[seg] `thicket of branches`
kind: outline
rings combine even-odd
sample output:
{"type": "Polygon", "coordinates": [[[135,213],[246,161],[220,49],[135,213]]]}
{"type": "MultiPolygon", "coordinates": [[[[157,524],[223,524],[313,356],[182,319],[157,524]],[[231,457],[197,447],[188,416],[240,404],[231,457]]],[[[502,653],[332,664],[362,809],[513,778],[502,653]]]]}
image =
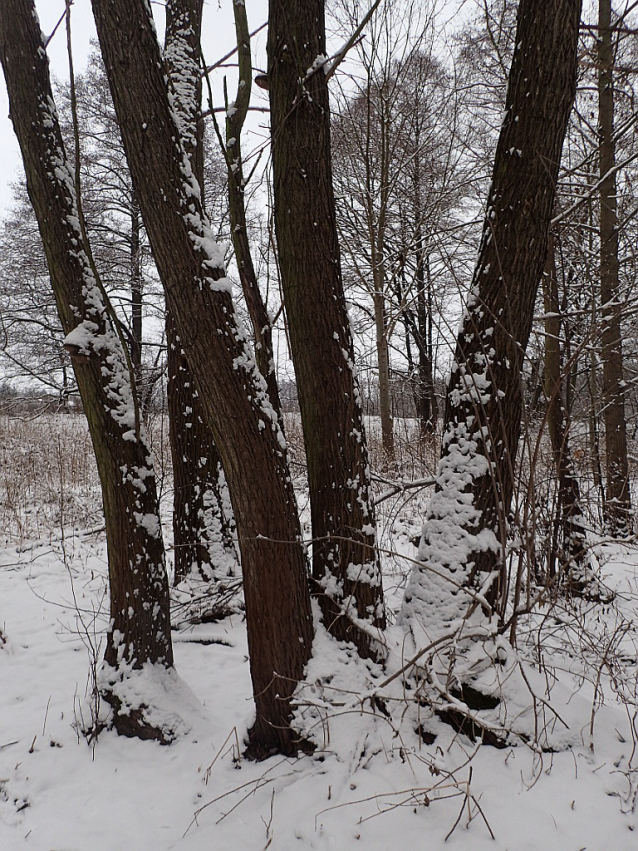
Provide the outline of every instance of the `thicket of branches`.
{"type": "MultiPolygon", "coordinates": [[[[318,598],[324,628],[362,657],[392,667],[375,518],[376,504],[411,487],[434,486],[399,619],[414,655],[389,678],[421,676],[431,651],[462,679],[457,639],[507,637],[516,646],[518,625],[541,602],[585,598],[596,605],[610,600],[589,545],[595,533],[626,540],[634,534],[631,477],[635,416],[636,200],[635,15],[604,0],[582,11],[580,0],[488,0],[444,43],[434,3],[376,2],[365,16],[348,0],[330,4],[330,42],[326,42],[324,0],[270,0],[267,71],[256,78],[269,97],[272,162],[265,167],[241,148],[254,78],[245,5],[234,2],[239,86],[233,101],[225,84],[224,125],[213,102],[206,57],[201,56],[202,0],[167,0],[166,44],[158,45],[144,0],[92,0],[99,41],[85,74],[53,87],[32,0],[5,0],[0,12],[0,54],[27,176],[2,227],[0,358],[15,392],[39,381],[64,404],[77,391],[87,416],[102,488],[109,553],[111,621],[103,670],[96,684],[122,733],[170,740],[172,731],[155,727],[143,707],[129,711],[130,683],[146,664],[172,669],[168,582],[152,454],[146,431],[155,393],[167,386],[174,482],[175,577],[183,595],[211,596],[209,616],[242,571],[256,714],[249,747],[256,757],[305,747],[291,726],[294,702],[315,634],[310,597],[318,598]],[[280,345],[294,365],[306,477],[311,513],[311,561],[304,546],[289,462],[275,356],[280,345]],[[408,483],[396,447],[398,418],[416,419],[420,443],[441,455],[436,475],[408,483]],[[378,417],[383,450],[370,466],[363,404],[378,417]],[[231,237],[232,253],[216,243],[221,234],[231,237]]],[[[72,4],[67,0],[65,21],[70,42],[72,4]]]]}

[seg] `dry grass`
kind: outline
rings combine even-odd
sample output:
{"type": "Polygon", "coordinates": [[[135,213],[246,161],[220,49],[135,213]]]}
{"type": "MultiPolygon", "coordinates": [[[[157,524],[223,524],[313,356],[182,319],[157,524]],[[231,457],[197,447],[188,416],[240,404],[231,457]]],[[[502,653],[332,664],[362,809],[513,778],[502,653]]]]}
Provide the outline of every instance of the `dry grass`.
{"type": "Polygon", "coordinates": [[[50,531],[65,527],[87,528],[101,523],[101,500],[99,483],[90,439],[83,415],[48,414],[36,417],[0,415],[0,535],[5,541],[18,542],[49,537],[50,531]]]}

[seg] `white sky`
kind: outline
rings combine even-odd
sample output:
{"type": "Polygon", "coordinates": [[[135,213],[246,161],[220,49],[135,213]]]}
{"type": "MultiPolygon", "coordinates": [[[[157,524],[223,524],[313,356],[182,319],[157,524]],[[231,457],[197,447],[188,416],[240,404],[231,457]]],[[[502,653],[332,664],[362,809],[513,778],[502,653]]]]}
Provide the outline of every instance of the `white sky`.
{"type": "MultiPolygon", "coordinates": [[[[231,0],[205,0],[202,42],[207,63],[212,64],[233,48],[235,39],[231,0]]],[[[9,107],[4,79],[0,81],[0,149],[2,161],[2,169],[0,173],[0,214],[11,204],[12,196],[11,183],[21,177],[21,156],[9,116],[9,107]]],[[[72,9],[72,31],[75,73],[79,73],[84,70],[90,47],[90,39],[96,38],[90,0],[75,0],[72,9]]],[[[68,79],[68,59],[66,49],[66,31],[63,23],[58,29],[48,48],[52,73],[59,79],[68,79]]],[[[36,0],[41,28],[47,35],[51,33],[64,10],[64,0],[36,0]]],[[[267,0],[247,0],[247,10],[251,31],[261,25],[267,18],[267,0]]],[[[265,55],[265,30],[255,38],[256,56],[265,55]]],[[[153,2],[153,10],[159,28],[163,25],[163,2],[153,2]]],[[[229,93],[233,93],[235,86],[232,76],[232,69],[228,69],[229,93]]]]}
{"type": "MultiPolygon", "coordinates": [[[[205,0],[202,39],[205,60],[211,65],[234,47],[235,39],[231,0],[205,0]]],[[[11,183],[21,177],[21,157],[9,116],[9,106],[3,78],[0,82],[0,153],[2,160],[0,175],[0,215],[12,202],[11,183]]],[[[84,71],[90,47],[90,39],[96,38],[90,0],[74,0],[72,8],[72,27],[75,73],[84,71]]],[[[64,22],[58,29],[48,48],[52,74],[59,79],[68,79],[68,60],[66,48],[66,32],[64,22]]],[[[454,27],[476,4],[478,0],[439,0],[438,7],[442,13],[438,19],[443,30],[450,24],[454,27]]],[[[42,30],[49,35],[64,12],[65,0],[35,0],[42,30]]],[[[246,0],[248,18],[251,32],[267,20],[268,0],[246,0]]],[[[265,66],[266,31],[264,30],[253,39],[253,61],[255,66],[265,66]]],[[[163,12],[164,0],[151,0],[159,30],[163,27],[163,12]]],[[[256,88],[253,97],[253,103],[267,105],[267,95],[256,88]]],[[[255,115],[249,123],[256,131],[264,123],[265,116],[255,115]]],[[[230,97],[236,89],[232,69],[227,69],[230,97]]],[[[215,94],[221,106],[221,72],[215,79],[220,88],[215,94]]],[[[246,152],[252,147],[248,141],[246,152]]]]}

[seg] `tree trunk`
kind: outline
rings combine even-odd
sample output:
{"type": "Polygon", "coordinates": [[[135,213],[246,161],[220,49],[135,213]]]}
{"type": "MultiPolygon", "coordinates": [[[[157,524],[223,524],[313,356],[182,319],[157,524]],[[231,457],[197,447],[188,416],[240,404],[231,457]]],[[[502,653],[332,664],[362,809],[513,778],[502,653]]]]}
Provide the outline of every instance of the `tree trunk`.
{"type": "Polygon", "coordinates": [[[325,52],[324,0],[269,0],[268,73],[270,94],[275,224],[282,281],[305,440],[311,503],[313,543],[313,578],[327,628],[338,638],[353,641],[362,655],[376,654],[376,630],[385,626],[380,567],[375,549],[374,514],[369,492],[369,471],[363,418],[355,375],[352,337],[342,285],[330,156],[330,119],[326,76],[320,67],[316,73],[308,71],[325,52]]]}
{"type": "Polygon", "coordinates": [[[420,224],[417,231],[417,261],[416,274],[417,296],[417,322],[418,334],[417,345],[419,352],[419,404],[417,409],[420,423],[420,430],[422,439],[429,439],[436,430],[438,415],[438,408],[435,393],[433,369],[432,326],[432,306],[431,285],[429,271],[429,261],[425,253],[420,224]]]}
{"type": "Polygon", "coordinates": [[[393,422],[391,403],[390,363],[389,358],[388,335],[385,286],[385,276],[382,270],[375,267],[374,273],[375,283],[373,298],[379,385],[379,401],[382,437],[382,444],[386,460],[392,462],[395,454],[394,445],[393,422]]]}
{"type": "Polygon", "coordinates": [[[521,0],[518,10],[516,45],[508,86],[505,117],[499,138],[478,261],[457,342],[451,376],[448,384],[440,465],[418,555],[425,565],[414,569],[404,598],[403,615],[415,631],[421,623],[431,638],[438,626],[466,615],[471,599],[448,583],[448,577],[463,588],[482,590],[494,613],[502,614],[506,586],[505,575],[508,516],[514,485],[514,472],[522,409],[521,369],[533,318],[533,307],[546,256],[547,238],[563,141],[575,91],[580,0],[521,0]]]}
{"type": "Polygon", "coordinates": [[[173,659],[170,630],[168,586],[154,474],[149,449],[139,418],[132,375],[102,288],[95,276],[81,226],[73,173],[66,155],[51,91],[48,62],[33,0],[5,0],[0,6],[0,50],[11,106],[11,114],[23,157],[29,195],[38,220],[61,324],[64,330],[94,448],[102,489],[108,551],[110,599],[110,617],[102,678],[105,695],[115,710],[115,726],[125,734],[159,737],[159,732],[144,722],[143,714],[127,712],[121,692],[115,684],[133,670],[149,663],[172,667],[173,659]]]}
{"type": "MultiPolygon", "coordinates": [[[[222,579],[238,572],[237,556],[232,536],[233,517],[226,494],[227,490],[220,458],[189,368],[171,312],[166,308],[169,432],[174,479],[173,520],[174,548],[174,581],[176,585],[188,578],[196,580],[222,579]]],[[[201,96],[200,43],[203,0],[169,0],[166,6],[165,60],[174,89],[174,106],[178,117],[183,144],[199,186],[203,186],[204,157],[203,126],[201,119],[201,96]]]]}
{"type": "Polygon", "coordinates": [[[245,184],[241,146],[241,136],[250,101],[252,72],[250,37],[244,0],[233,0],[233,5],[238,52],[239,76],[237,95],[234,103],[227,108],[226,127],[226,148],[225,152],[228,169],[229,199],[229,214],[233,246],[243,292],[255,339],[255,355],[258,367],[267,382],[269,398],[283,428],[283,423],[273,348],[271,319],[259,288],[248,237],[245,203],[245,184]]]}
{"type": "Polygon", "coordinates": [[[141,258],[141,220],[139,206],[133,192],[132,194],[130,207],[131,229],[130,262],[131,310],[131,333],[130,354],[135,376],[140,405],[144,396],[142,378],[143,315],[142,310],[143,284],[141,258]]]}
{"type": "Polygon", "coordinates": [[[627,536],[631,531],[631,498],[630,494],[624,395],[620,289],[619,282],[617,206],[615,162],[613,68],[611,0],[599,0],[598,58],[600,207],[600,293],[602,320],[601,343],[602,369],[602,390],[604,410],[606,464],[606,495],[603,508],[606,528],[609,534],[621,537],[627,536]]]}
{"type": "Polygon", "coordinates": [[[380,118],[378,128],[373,129],[371,112],[373,105],[369,99],[367,105],[366,154],[373,142],[372,133],[379,129],[379,153],[378,174],[373,176],[374,168],[370,156],[366,156],[366,181],[368,190],[367,209],[373,284],[373,301],[379,386],[379,403],[383,450],[388,462],[393,462],[395,456],[391,392],[388,329],[386,302],[386,236],[388,205],[390,200],[390,154],[391,120],[383,86],[379,94],[379,108],[380,118]],[[379,210],[375,210],[373,186],[376,177],[379,182],[379,210]]]}
{"type": "Polygon", "coordinates": [[[545,361],[544,380],[547,409],[546,419],[558,481],[557,504],[555,523],[559,535],[551,535],[552,541],[561,538],[562,546],[558,552],[553,545],[549,554],[548,577],[550,583],[560,583],[572,592],[583,593],[590,578],[586,569],[586,550],[585,519],[582,511],[579,484],[574,472],[569,440],[569,412],[566,406],[561,365],[560,340],[561,322],[555,252],[554,235],[550,233],[548,241],[547,255],[543,279],[543,286],[545,317],[545,361]],[[558,570],[554,567],[558,559],[558,570]]]}
{"type": "Polygon", "coordinates": [[[174,482],[173,512],[174,560],[174,584],[178,585],[185,580],[206,581],[223,581],[225,577],[238,575],[239,567],[233,537],[233,522],[222,465],[205,414],[202,403],[194,386],[191,375],[171,313],[167,311],[166,318],[169,432],[174,482]]]}
{"type": "Polygon", "coordinates": [[[179,120],[170,105],[164,68],[147,0],[92,0],[98,35],[132,177],[167,300],[226,473],[235,514],[242,560],[249,652],[257,718],[250,735],[255,750],[294,752],[297,746],[290,725],[290,699],[310,654],[313,634],[303,546],[286,455],[285,442],[249,346],[236,317],[221,251],[216,245],[202,207],[200,191],[180,138],[179,120]]]}

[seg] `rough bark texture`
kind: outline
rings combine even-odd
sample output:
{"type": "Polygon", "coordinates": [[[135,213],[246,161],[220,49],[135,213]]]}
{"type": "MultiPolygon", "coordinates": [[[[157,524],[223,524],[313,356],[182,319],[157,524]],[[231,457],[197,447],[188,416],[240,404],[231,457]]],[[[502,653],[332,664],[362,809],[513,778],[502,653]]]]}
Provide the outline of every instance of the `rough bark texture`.
{"type": "MultiPolygon", "coordinates": [[[[227,490],[219,455],[188,365],[171,312],[166,310],[169,431],[174,480],[173,521],[174,549],[174,580],[176,585],[188,577],[200,580],[220,579],[239,572],[232,533],[233,520],[226,497],[227,490]]],[[[201,117],[201,98],[200,41],[203,0],[169,0],[166,6],[165,60],[174,92],[174,107],[178,116],[183,144],[199,186],[203,186],[204,159],[203,128],[201,117]]]]}
{"type": "Polygon", "coordinates": [[[342,286],[330,157],[330,122],[327,83],[323,69],[311,73],[317,58],[325,54],[324,0],[271,0],[269,8],[268,71],[270,93],[275,221],[281,275],[297,383],[307,459],[313,534],[313,577],[327,628],[338,638],[354,641],[361,655],[376,653],[375,630],[385,625],[380,569],[374,546],[374,516],[369,494],[369,471],[362,412],[354,370],[352,338],[342,286]]]}
{"type": "Polygon", "coordinates": [[[631,532],[631,498],[630,494],[624,395],[620,289],[619,284],[617,202],[616,191],[614,124],[613,62],[611,16],[611,0],[599,0],[598,58],[599,68],[598,86],[599,102],[600,236],[600,295],[602,320],[601,347],[602,369],[602,390],[604,410],[606,464],[606,491],[604,503],[604,520],[609,534],[625,536],[631,532]]]}
{"type": "MultiPolygon", "coordinates": [[[[147,662],[171,666],[173,661],[170,632],[168,587],[154,474],[149,449],[135,411],[133,389],[122,345],[112,326],[102,290],[94,276],[80,229],[73,175],[67,159],[52,96],[47,58],[33,0],[5,0],[0,6],[0,52],[10,100],[13,124],[22,152],[29,194],[38,220],[61,324],[65,333],[94,448],[102,489],[108,551],[111,623],[107,635],[105,661],[112,669],[107,677],[113,685],[130,668],[139,668],[147,662]]],[[[141,732],[143,720],[140,716],[139,724],[127,727],[129,733],[141,732]]]]}
{"type": "Polygon", "coordinates": [[[255,749],[294,752],[296,745],[290,726],[290,699],[311,651],[312,629],[305,560],[283,437],[249,346],[237,320],[221,255],[203,212],[200,191],[180,140],[179,119],[170,108],[165,69],[146,0],[92,0],[98,35],[132,177],[167,300],[225,470],[235,514],[242,558],[249,651],[257,717],[251,733],[255,749]]]}
{"type": "Polygon", "coordinates": [[[139,397],[143,397],[142,378],[143,317],[142,307],[143,303],[143,281],[141,259],[141,218],[138,204],[133,193],[131,199],[130,216],[131,222],[130,245],[130,276],[131,298],[131,323],[130,354],[135,376],[139,397]]]}
{"type": "Polygon", "coordinates": [[[222,466],[202,404],[192,378],[171,313],[167,311],[166,319],[169,433],[173,472],[174,495],[173,500],[174,585],[188,579],[203,581],[221,580],[238,574],[239,568],[233,537],[233,520],[222,466]]]}
{"type": "Polygon", "coordinates": [[[582,593],[590,577],[586,568],[586,547],[585,520],[581,507],[580,488],[573,466],[569,438],[569,412],[565,404],[560,346],[561,321],[555,253],[554,235],[550,233],[548,241],[547,255],[543,278],[543,288],[545,317],[544,388],[547,407],[546,418],[558,482],[555,527],[552,531],[547,578],[550,584],[559,584],[576,593],[582,593]]]}
{"type": "Polygon", "coordinates": [[[433,335],[432,331],[433,325],[432,290],[427,259],[424,248],[420,223],[417,229],[417,266],[416,273],[417,295],[417,324],[415,338],[419,354],[417,413],[419,419],[421,438],[427,440],[436,430],[438,415],[438,408],[435,391],[433,368],[434,355],[432,339],[433,335]]]}
{"type": "Polygon", "coordinates": [[[252,258],[247,227],[245,201],[245,182],[241,149],[241,136],[250,101],[252,78],[251,51],[249,29],[244,0],[233,0],[233,5],[238,53],[239,77],[236,99],[227,109],[226,126],[226,159],[228,167],[229,213],[233,246],[243,292],[255,339],[255,353],[257,364],[268,385],[268,395],[275,410],[281,418],[281,405],[275,367],[271,321],[266,304],[261,294],[252,258]]]}
{"type": "Polygon", "coordinates": [[[466,613],[470,599],[448,582],[448,577],[462,587],[484,590],[490,603],[498,611],[502,605],[508,515],[514,484],[514,467],[519,437],[522,406],[521,369],[533,317],[533,307],[546,255],[547,239],[562,146],[575,89],[577,40],[581,0],[521,0],[518,10],[516,45],[508,86],[505,116],[499,139],[478,261],[457,342],[451,377],[448,384],[438,483],[429,508],[418,557],[425,565],[414,570],[404,600],[404,615],[415,629],[420,623],[427,632],[466,613]],[[436,567],[440,576],[428,571],[436,567]]]}

